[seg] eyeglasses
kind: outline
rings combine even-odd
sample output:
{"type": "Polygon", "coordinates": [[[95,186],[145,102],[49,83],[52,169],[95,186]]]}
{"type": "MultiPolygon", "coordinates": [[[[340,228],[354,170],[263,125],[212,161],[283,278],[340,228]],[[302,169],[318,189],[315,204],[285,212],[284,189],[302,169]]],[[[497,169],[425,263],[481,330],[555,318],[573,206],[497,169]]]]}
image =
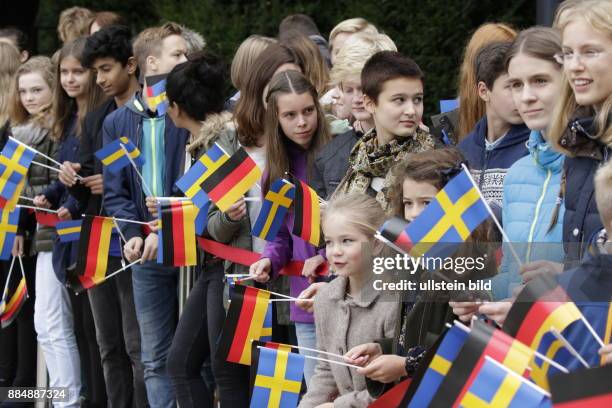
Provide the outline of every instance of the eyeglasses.
{"type": "Polygon", "coordinates": [[[583,53],[575,53],[572,51],[566,51],[557,53],[553,56],[557,62],[562,65],[566,64],[574,60],[574,58],[578,58],[581,62],[593,60],[599,57],[605,51],[593,50],[588,50],[583,53]]]}

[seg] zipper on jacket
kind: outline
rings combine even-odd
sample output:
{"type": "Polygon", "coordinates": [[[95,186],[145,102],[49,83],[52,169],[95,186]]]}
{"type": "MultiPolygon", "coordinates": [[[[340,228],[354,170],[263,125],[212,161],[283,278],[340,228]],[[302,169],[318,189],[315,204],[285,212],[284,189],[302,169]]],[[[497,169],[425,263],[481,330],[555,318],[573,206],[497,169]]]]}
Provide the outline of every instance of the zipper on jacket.
{"type": "Polygon", "coordinates": [[[525,261],[526,263],[530,263],[530,258],[533,241],[533,237],[535,230],[536,225],[538,220],[540,211],[550,180],[552,176],[552,171],[549,169],[547,169],[547,174],[542,190],[541,194],[537,202],[535,210],[534,218],[530,228],[527,242],[528,244],[525,261]]]}
{"type": "MultiPolygon", "coordinates": [[[[156,121],[152,119],[151,124],[151,136],[152,158],[152,177],[156,177],[157,172],[156,153],[157,150],[155,132],[155,125],[156,121]]],[[[158,195],[156,183],[154,180],[153,185],[153,190],[152,192],[154,196],[158,195]]]]}

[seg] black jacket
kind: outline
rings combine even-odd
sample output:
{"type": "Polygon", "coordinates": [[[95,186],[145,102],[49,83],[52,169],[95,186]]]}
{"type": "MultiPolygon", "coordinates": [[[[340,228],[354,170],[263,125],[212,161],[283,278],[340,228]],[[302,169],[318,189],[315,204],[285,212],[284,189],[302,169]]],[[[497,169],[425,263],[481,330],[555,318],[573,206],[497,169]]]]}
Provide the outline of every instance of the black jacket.
{"type": "MultiPolygon", "coordinates": [[[[103,146],[102,135],[102,125],[105,117],[117,108],[114,98],[110,98],[96,109],[88,113],[85,117],[81,134],[81,143],[79,151],[79,162],[81,166],[80,176],[86,177],[97,174],[102,174],[102,164],[99,160],[95,158],[94,153],[103,146]]],[[[86,208],[86,214],[97,215],[101,214],[102,202],[102,195],[92,195],[90,189],[81,184],[77,184],[70,189],[70,193],[78,200],[82,207],[86,208]]]]}
{"type": "Polygon", "coordinates": [[[336,136],[317,153],[314,166],[312,172],[311,184],[321,198],[326,199],[330,197],[346,174],[349,168],[349,157],[352,149],[359,139],[359,138],[353,129],[336,136]]]}

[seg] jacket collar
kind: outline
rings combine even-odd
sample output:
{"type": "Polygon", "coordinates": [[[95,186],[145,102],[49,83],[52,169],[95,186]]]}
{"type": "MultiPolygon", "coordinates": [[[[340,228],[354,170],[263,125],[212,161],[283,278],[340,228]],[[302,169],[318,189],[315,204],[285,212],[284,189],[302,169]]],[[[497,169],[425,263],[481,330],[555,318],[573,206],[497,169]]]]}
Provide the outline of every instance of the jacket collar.
{"type": "Polygon", "coordinates": [[[531,155],[539,166],[545,169],[548,169],[554,172],[560,171],[562,169],[564,161],[564,155],[552,149],[550,145],[543,137],[540,131],[532,131],[529,139],[527,143],[527,146],[531,155]]]}
{"type": "MultiPolygon", "coordinates": [[[[521,143],[524,143],[525,137],[528,130],[524,124],[512,125],[508,132],[494,149],[495,150],[501,149],[521,143]]],[[[479,146],[483,148],[485,147],[485,142],[487,135],[487,127],[488,123],[485,115],[477,123],[472,133],[475,133],[475,143],[479,146]]]]}
{"type": "Polygon", "coordinates": [[[329,297],[339,302],[345,302],[350,305],[354,305],[358,307],[368,308],[379,298],[380,293],[373,288],[373,280],[368,280],[357,297],[353,298],[347,298],[347,287],[349,282],[348,277],[338,276],[330,283],[329,292],[329,297]]]}
{"type": "MultiPolygon", "coordinates": [[[[585,107],[580,107],[576,112],[573,119],[569,121],[566,129],[559,139],[559,144],[564,148],[569,151],[575,156],[589,158],[599,161],[606,161],[608,153],[607,147],[599,141],[596,136],[597,132],[595,122],[590,110],[585,107]]],[[[611,122],[609,117],[608,122],[611,122]]]]}

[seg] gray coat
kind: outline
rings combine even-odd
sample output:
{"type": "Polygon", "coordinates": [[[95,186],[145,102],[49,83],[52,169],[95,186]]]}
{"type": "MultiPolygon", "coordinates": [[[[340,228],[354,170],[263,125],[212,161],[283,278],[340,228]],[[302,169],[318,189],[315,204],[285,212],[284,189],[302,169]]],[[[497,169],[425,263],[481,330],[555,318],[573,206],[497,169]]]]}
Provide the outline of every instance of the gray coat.
{"type": "MultiPolygon", "coordinates": [[[[317,349],[342,355],[355,346],[366,343],[370,343],[381,337],[393,337],[398,313],[398,303],[379,300],[380,294],[372,288],[372,283],[368,282],[357,299],[347,298],[347,289],[348,277],[338,277],[322,288],[315,297],[314,310],[317,344],[317,349]]],[[[335,408],[353,408],[366,407],[374,400],[367,391],[365,377],[356,373],[355,369],[340,365],[318,361],[315,369],[315,373],[308,385],[308,391],[300,403],[299,408],[311,408],[327,402],[333,402],[335,408]]],[[[322,355],[321,358],[330,358],[322,355]]]]}
{"type": "Polygon", "coordinates": [[[336,136],[318,152],[315,158],[315,164],[312,173],[312,177],[311,184],[321,198],[326,199],[330,197],[346,174],[349,168],[349,157],[353,147],[359,139],[356,133],[352,129],[336,136]]]}

